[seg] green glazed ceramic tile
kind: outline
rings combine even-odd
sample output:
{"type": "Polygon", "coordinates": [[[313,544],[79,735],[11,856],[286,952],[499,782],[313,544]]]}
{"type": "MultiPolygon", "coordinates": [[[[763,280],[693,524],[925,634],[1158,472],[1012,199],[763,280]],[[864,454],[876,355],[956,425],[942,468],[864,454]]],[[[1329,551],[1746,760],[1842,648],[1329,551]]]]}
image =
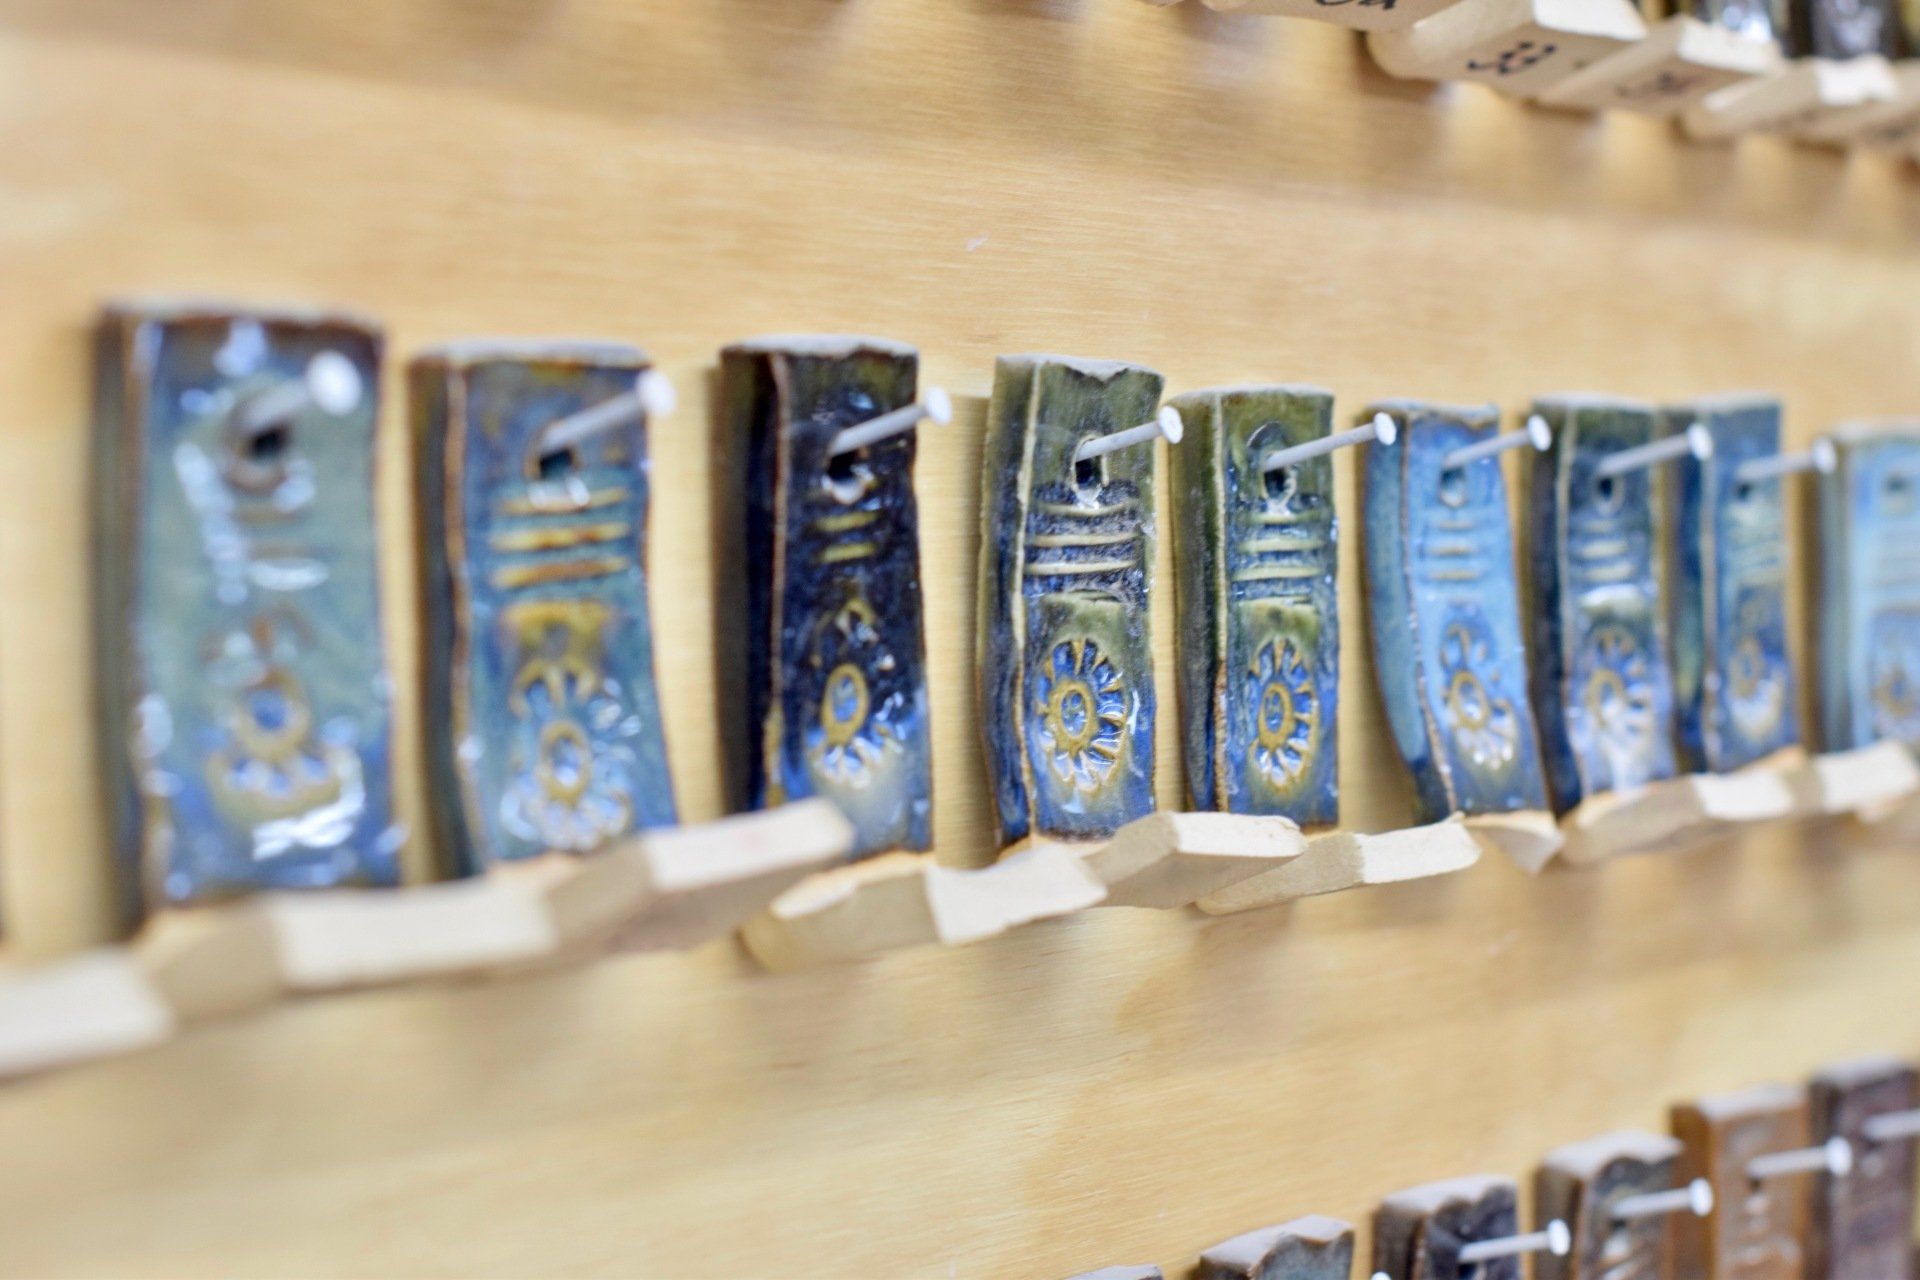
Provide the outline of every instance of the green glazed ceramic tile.
{"type": "Polygon", "coordinates": [[[1269,453],[1329,435],[1332,394],[1312,387],[1250,386],[1196,392],[1172,400],[1186,427],[1181,444],[1172,451],[1182,723],[1189,802],[1195,809],[1284,816],[1304,827],[1332,827],[1339,819],[1337,734],[1339,631],[1331,458],[1325,455],[1265,473],[1259,464],[1269,453]]]}
{"type": "Polygon", "coordinates": [[[983,728],[1003,847],[1027,838],[1098,839],[1153,810],[1155,697],[1149,609],[1157,446],[1149,443],[1077,464],[1073,458],[1080,442],[1150,421],[1158,408],[1163,379],[1151,370],[1121,363],[1048,356],[1015,356],[998,361],[984,451],[979,657],[983,728]]]}
{"type": "Polygon", "coordinates": [[[411,409],[418,455],[420,545],[425,572],[423,646],[429,803],[455,865],[465,871],[554,851],[584,854],[635,830],[673,824],[675,810],[655,678],[646,568],[651,485],[643,410],[565,449],[547,446],[549,431],[572,415],[636,394],[649,362],[633,348],[605,344],[464,343],[423,354],[410,364],[411,409]]]}

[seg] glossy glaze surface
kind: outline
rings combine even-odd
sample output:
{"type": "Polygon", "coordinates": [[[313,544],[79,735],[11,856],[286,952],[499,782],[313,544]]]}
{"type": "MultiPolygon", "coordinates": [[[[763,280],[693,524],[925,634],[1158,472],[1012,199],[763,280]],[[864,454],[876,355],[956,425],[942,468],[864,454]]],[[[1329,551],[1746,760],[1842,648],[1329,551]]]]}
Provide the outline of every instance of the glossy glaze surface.
{"type": "Polygon", "coordinates": [[[1325,455],[1266,473],[1259,464],[1271,452],[1326,437],[1330,430],[1332,394],[1311,387],[1255,386],[1196,392],[1172,400],[1186,427],[1182,443],[1172,451],[1182,730],[1190,804],[1197,809],[1286,816],[1304,827],[1333,826],[1339,818],[1338,761],[1339,624],[1332,463],[1325,455]]]}
{"type": "Polygon", "coordinates": [[[548,446],[549,431],[567,417],[635,393],[648,361],[633,348],[582,344],[470,344],[424,354],[409,369],[420,491],[419,525],[424,569],[422,664],[431,711],[425,722],[431,803],[446,852],[462,871],[553,851],[583,853],[637,829],[673,824],[676,815],[655,678],[647,570],[651,485],[645,412],[565,448],[548,446]]]}
{"type": "Polygon", "coordinates": [[[1398,426],[1396,444],[1368,446],[1363,466],[1363,547],[1374,671],[1396,744],[1414,779],[1423,821],[1436,821],[1451,813],[1486,814],[1545,809],[1547,802],[1538,735],[1528,687],[1507,491],[1500,456],[1486,457],[1449,470],[1443,460],[1454,450],[1485,440],[1499,431],[1497,410],[1392,402],[1369,407],[1361,419],[1388,412],[1398,426]]]}
{"type": "Polygon", "coordinates": [[[812,795],[832,799],[856,826],[855,858],[895,849],[924,850],[931,842],[932,790],[917,510],[913,486],[916,435],[911,431],[833,458],[829,448],[838,432],[908,404],[915,398],[918,360],[912,349],[879,339],[794,336],[740,343],[722,352],[722,416],[726,446],[739,452],[738,490],[723,499],[738,504],[744,518],[746,734],[746,798],[757,809],[812,795]]]}
{"type": "Polygon", "coordinates": [[[1086,462],[1073,461],[1080,442],[1150,421],[1159,405],[1163,379],[1151,369],[1115,362],[1048,356],[1013,356],[997,361],[984,450],[978,660],[983,733],[1002,846],[1028,838],[1098,839],[1153,810],[1155,694],[1149,609],[1156,522],[1154,510],[1157,443],[1142,444],[1086,462]]]}
{"type": "Polygon", "coordinates": [[[229,895],[251,889],[394,883],[402,837],[390,813],[390,693],[380,627],[372,488],[381,347],[378,330],[356,319],[312,313],[248,311],[189,302],[111,307],[97,328],[95,480],[100,740],[129,911],[229,895]],[[326,406],[300,394],[317,362],[338,399],[326,406]]]}

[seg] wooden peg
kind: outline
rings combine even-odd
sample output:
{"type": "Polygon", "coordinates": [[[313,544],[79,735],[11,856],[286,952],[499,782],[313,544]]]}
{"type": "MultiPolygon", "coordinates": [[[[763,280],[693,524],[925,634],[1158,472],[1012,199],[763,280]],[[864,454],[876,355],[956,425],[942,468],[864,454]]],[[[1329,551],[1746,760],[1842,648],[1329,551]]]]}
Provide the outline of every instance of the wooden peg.
{"type": "Polygon", "coordinates": [[[1896,102],[1900,91],[1889,64],[1881,57],[1836,61],[1806,57],[1785,63],[1773,73],[1714,92],[1693,104],[1680,116],[1687,135],[1702,141],[1724,140],[1748,132],[1796,133],[1831,113],[1896,102]]]}
{"type": "Polygon", "coordinates": [[[854,823],[856,858],[894,850],[926,850],[931,840],[932,789],[917,507],[912,480],[918,432],[893,432],[850,451],[835,452],[844,431],[865,426],[915,403],[919,355],[904,344],[864,337],[778,336],[736,344],[722,352],[721,398],[726,440],[741,466],[733,481],[744,531],[736,576],[744,592],[740,613],[745,652],[734,655],[746,703],[736,723],[743,744],[737,780],[750,807],[762,808],[813,795],[833,800],[854,823]]]}
{"type": "Polygon", "coordinates": [[[1406,79],[1480,82],[1513,96],[1535,97],[1590,64],[1645,37],[1647,27],[1629,0],[1464,0],[1404,30],[1374,32],[1368,36],[1368,50],[1387,74],[1406,79]]]}
{"type": "Polygon", "coordinates": [[[1375,834],[1339,831],[1309,838],[1305,852],[1285,866],[1237,883],[1199,900],[1198,908],[1209,915],[1227,915],[1318,895],[1447,874],[1475,864],[1482,846],[1458,817],[1427,826],[1375,834]]]}
{"type": "MultiPolygon", "coordinates": [[[[1459,812],[1492,845],[1508,853],[1528,870],[1538,870],[1562,842],[1550,814],[1521,638],[1523,634],[1506,488],[1499,458],[1498,413],[1492,408],[1459,408],[1401,401],[1372,406],[1362,417],[1386,414],[1399,424],[1394,446],[1369,450],[1363,466],[1363,543],[1374,670],[1395,742],[1414,779],[1421,818],[1430,823],[1459,812]]],[[[1530,428],[1504,437],[1539,451],[1552,443],[1544,420],[1533,416],[1530,428]]]]}
{"type": "Polygon", "coordinates": [[[197,907],[167,909],[150,918],[130,945],[131,952],[151,984],[181,1024],[192,1024],[247,1012],[268,1005],[286,993],[277,937],[270,916],[256,900],[239,900],[197,907]]]}
{"type": "Polygon", "coordinates": [[[165,301],[112,306],[99,324],[94,496],[98,514],[99,740],[127,901],[149,908],[224,898],[256,889],[397,883],[404,838],[391,810],[389,683],[379,624],[372,476],[382,339],[372,323],[344,315],[165,301]]]}
{"type": "Polygon", "coordinates": [[[1851,815],[1871,824],[1891,815],[1920,790],[1920,769],[1910,748],[1896,742],[1882,742],[1864,748],[1807,756],[1781,769],[1782,777],[1794,796],[1794,811],[1797,815],[1817,817],[1851,815]]]}
{"type": "Polygon", "coordinates": [[[1668,1215],[1657,1213],[1638,1214],[1626,1219],[1615,1214],[1621,1203],[1681,1187],[1680,1210],[1687,1213],[1705,1197],[1685,1198],[1686,1184],[1675,1182],[1681,1146],[1674,1138],[1639,1132],[1614,1133],[1555,1149],[1546,1156],[1536,1178],[1536,1219],[1543,1223],[1557,1219],[1569,1224],[1573,1246],[1564,1257],[1541,1254],[1535,1262],[1535,1280],[1673,1280],[1672,1232],[1668,1215]]]}
{"type": "Polygon", "coordinates": [[[1354,1250],[1354,1233],[1351,1225],[1333,1218],[1315,1215],[1238,1235],[1202,1252],[1194,1280],[1349,1280],[1354,1250]]]}
{"type": "Polygon", "coordinates": [[[1807,1280],[1912,1280],[1912,1222],[1915,1206],[1915,1143],[1909,1136],[1876,1140],[1874,1120],[1895,1114],[1915,1118],[1916,1073],[1909,1064],[1890,1058],[1874,1058],[1833,1065],[1814,1076],[1808,1088],[1813,1141],[1847,1141],[1855,1156],[1849,1176],[1818,1175],[1813,1188],[1807,1280]]]}
{"type": "Polygon", "coordinates": [[[1661,118],[1673,117],[1714,93],[1774,73],[1781,59],[1776,44],[1685,13],[1675,13],[1651,23],[1647,38],[1602,57],[1539,95],[1542,105],[1581,110],[1620,110],[1661,118]]]}
{"type": "Polygon", "coordinates": [[[1105,840],[1127,823],[1153,811],[1155,693],[1150,608],[1157,447],[1139,447],[1075,462],[1081,442],[1158,417],[1161,375],[1135,365],[1052,356],[1014,356],[997,362],[984,451],[978,666],[983,730],[1002,848],[1031,840],[1083,842],[1105,840]]]}
{"type": "Polygon", "coordinates": [[[1460,0],[1205,0],[1206,6],[1217,11],[1298,18],[1321,21],[1361,31],[1386,31],[1406,28],[1447,8],[1460,0]]]}
{"type": "Polygon", "coordinates": [[[961,945],[998,935],[1020,925],[1085,909],[1101,902],[1106,892],[1073,848],[1041,844],[1008,855],[992,867],[976,870],[945,869],[925,855],[892,854],[827,872],[797,885],[744,925],[741,935],[749,951],[768,969],[781,970],[871,957],[890,951],[925,945],[961,945]]]}
{"type": "Polygon", "coordinates": [[[426,568],[421,652],[428,712],[424,718],[435,824],[456,866],[468,872],[551,854],[587,854],[634,831],[677,821],[655,675],[647,572],[651,487],[648,455],[650,363],[639,350],[611,343],[457,343],[423,353],[409,365],[410,400],[422,487],[418,531],[426,568]]]}
{"type": "Polygon", "coordinates": [[[1680,1274],[1707,1280],[1803,1280],[1810,1185],[1806,1177],[1757,1181],[1748,1173],[1752,1160],[1765,1154],[1805,1148],[1811,1140],[1806,1092],[1785,1086],[1766,1086],[1675,1106],[1672,1111],[1672,1130],[1684,1145],[1675,1180],[1703,1177],[1713,1186],[1715,1205],[1708,1216],[1676,1220],[1680,1274]]]}
{"type": "Polygon", "coordinates": [[[90,952],[45,965],[0,970],[0,1080],[149,1047],[168,1039],[176,1029],[175,1015],[136,957],[123,947],[90,952]]]}
{"type": "Polygon", "coordinates": [[[1232,814],[1162,811],[1123,826],[1113,839],[1083,855],[1088,869],[1107,887],[1104,905],[1171,909],[1187,906],[1233,885],[1295,861],[1306,849],[1307,840],[1293,823],[1283,818],[1258,818],[1232,814]]]}
{"type": "Polygon", "coordinates": [[[1462,1260],[1462,1251],[1479,1242],[1510,1239],[1518,1235],[1517,1188],[1512,1179],[1482,1175],[1437,1182],[1394,1194],[1383,1200],[1375,1215],[1373,1272],[1394,1280],[1519,1280],[1521,1269],[1517,1256],[1500,1256],[1475,1265],[1462,1260]]]}
{"type": "Polygon", "coordinates": [[[1566,842],[1560,856],[1570,864],[1585,865],[1620,856],[1671,851],[1709,842],[1741,826],[1790,818],[1801,810],[1791,771],[1768,765],[1733,775],[1692,775],[1651,783],[1634,790],[1601,794],[1583,802],[1561,820],[1566,842]]]}
{"type": "Polygon", "coordinates": [[[1879,150],[1896,152],[1909,148],[1920,139],[1920,60],[1904,58],[1890,64],[1896,94],[1891,101],[1864,103],[1856,107],[1836,109],[1816,116],[1800,128],[1799,136],[1809,141],[1840,145],[1857,145],[1879,150]]]}

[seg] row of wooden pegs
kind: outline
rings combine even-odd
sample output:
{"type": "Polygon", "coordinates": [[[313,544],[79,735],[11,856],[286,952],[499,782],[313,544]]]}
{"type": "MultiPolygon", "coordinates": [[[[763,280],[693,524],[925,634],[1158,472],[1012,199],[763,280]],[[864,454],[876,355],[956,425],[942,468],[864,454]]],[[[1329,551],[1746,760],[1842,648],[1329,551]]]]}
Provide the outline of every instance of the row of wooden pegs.
{"type": "MultiPolygon", "coordinates": [[[[1914,1275],[1915,1143],[1920,1131],[1914,1069],[1892,1058],[1875,1058],[1843,1063],[1818,1073],[1807,1086],[1771,1085],[1676,1105],[1671,1110],[1671,1136],[1635,1131],[1613,1133],[1556,1149],[1544,1157],[1534,1179],[1533,1230],[1521,1231],[1518,1183],[1504,1176],[1461,1177],[1406,1190],[1384,1198],[1372,1223],[1372,1280],[1519,1280],[1524,1259],[1538,1280],[1908,1280],[1914,1275]]],[[[1317,1215],[1236,1236],[1202,1252],[1193,1280],[1351,1280],[1356,1234],[1346,1222],[1317,1215]]],[[[1163,1280],[1159,1266],[1120,1266],[1086,1273],[1075,1280],[1163,1280]]]]}
{"type": "Polygon", "coordinates": [[[1912,58],[1900,8],[1891,0],[1793,0],[1785,6],[1677,0],[1664,12],[1650,12],[1632,0],[1193,0],[1215,10],[1312,19],[1364,31],[1372,58],[1391,76],[1412,80],[1477,82],[1544,106],[1584,111],[1616,110],[1678,120],[1689,137],[1713,142],[1751,133],[1775,133],[1822,145],[1862,146],[1912,156],[1920,142],[1920,58],[1912,58]]]}

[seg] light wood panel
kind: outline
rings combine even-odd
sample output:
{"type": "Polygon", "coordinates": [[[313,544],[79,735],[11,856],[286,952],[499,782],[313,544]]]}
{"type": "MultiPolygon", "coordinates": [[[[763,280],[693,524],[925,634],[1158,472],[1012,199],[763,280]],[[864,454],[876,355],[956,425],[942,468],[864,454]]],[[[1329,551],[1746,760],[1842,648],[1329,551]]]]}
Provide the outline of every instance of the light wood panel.
{"type": "MultiPolygon", "coordinates": [[[[970,667],[981,422],[995,353],[1041,348],[1150,362],[1177,391],[1256,376],[1330,385],[1344,417],[1378,395],[1502,400],[1577,386],[1662,398],[1756,385],[1784,393],[1795,438],[1843,417],[1919,407],[1920,184],[1895,163],[1763,142],[1690,146],[1652,122],[1574,116],[1383,79],[1339,30],[1113,0],[0,0],[0,893],[15,954],[45,956],[103,935],[106,873],[85,716],[85,328],[103,295],[155,289],[348,302],[386,317],[395,353],[475,334],[608,336],[643,343],[683,390],[683,412],[656,430],[655,615],[671,754],[688,817],[720,812],[711,640],[709,376],[721,344],[762,330],[865,330],[920,343],[927,377],[960,394],[956,425],[925,437],[920,470],[940,855],[961,864],[991,856],[970,667]]],[[[1529,881],[1507,868],[1225,921],[1106,911],[967,951],[780,978],[755,974],[729,945],[474,990],[436,988],[300,1004],[148,1054],[0,1093],[0,1271],[18,1274],[527,1274],[1044,1276],[1135,1257],[1173,1262],[1234,1231],[1310,1211],[1359,1216],[1388,1189],[1481,1167],[1518,1173],[1549,1145],[1657,1116],[1672,1095],[1801,1071],[1843,1051],[1920,1051],[1920,1018],[1901,978],[1920,958],[1920,862],[1830,835],[1529,881]]],[[[1375,830],[1403,824],[1410,800],[1371,689],[1349,546],[1343,761],[1349,822],[1375,830]]],[[[405,443],[390,412],[381,486],[391,601],[410,580],[405,443]]],[[[412,679],[412,620],[397,606],[387,619],[401,689],[412,679]]],[[[1161,729],[1163,802],[1181,792],[1172,715],[1161,729]]],[[[1170,608],[1158,615],[1163,697],[1172,698],[1170,608]]]]}

